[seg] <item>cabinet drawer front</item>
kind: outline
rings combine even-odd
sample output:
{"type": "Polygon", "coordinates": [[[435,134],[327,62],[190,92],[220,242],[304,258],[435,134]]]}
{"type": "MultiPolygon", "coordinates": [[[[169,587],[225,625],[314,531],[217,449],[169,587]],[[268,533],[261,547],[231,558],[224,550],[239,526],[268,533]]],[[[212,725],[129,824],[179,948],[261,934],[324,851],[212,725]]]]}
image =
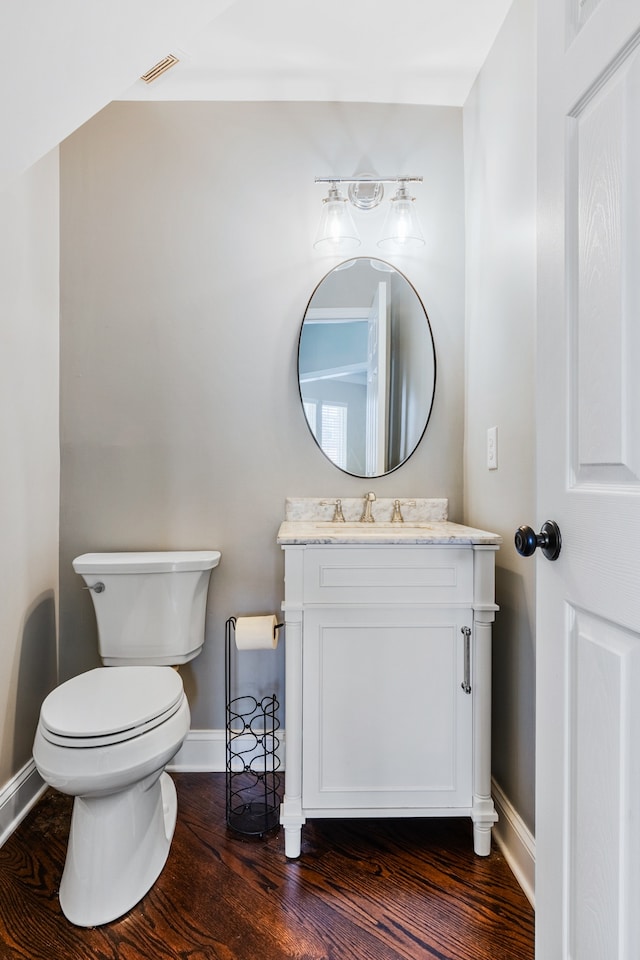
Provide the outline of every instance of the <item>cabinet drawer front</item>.
{"type": "Polygon", "coordinates": [[[396,603],[471,603],[473,596],[473,554],[470,548],[426,547],[372,547],[331,546],[307,548],[304,558],[304,602],[317,603],[391,602],[396,603]]]}

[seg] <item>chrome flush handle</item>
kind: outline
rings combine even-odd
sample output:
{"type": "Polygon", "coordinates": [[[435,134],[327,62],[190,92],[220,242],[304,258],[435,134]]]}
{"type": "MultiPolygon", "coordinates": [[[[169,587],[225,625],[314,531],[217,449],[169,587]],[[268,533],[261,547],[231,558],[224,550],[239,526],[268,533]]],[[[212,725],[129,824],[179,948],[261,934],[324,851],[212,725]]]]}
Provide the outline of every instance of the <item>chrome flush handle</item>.
{"type": "Polygon", "coordinates": [[[101,593],[105,591],[105,584],[101,580],[91,585],[84,586],[83,589],[92,591],[96,593],[101,593]]]}

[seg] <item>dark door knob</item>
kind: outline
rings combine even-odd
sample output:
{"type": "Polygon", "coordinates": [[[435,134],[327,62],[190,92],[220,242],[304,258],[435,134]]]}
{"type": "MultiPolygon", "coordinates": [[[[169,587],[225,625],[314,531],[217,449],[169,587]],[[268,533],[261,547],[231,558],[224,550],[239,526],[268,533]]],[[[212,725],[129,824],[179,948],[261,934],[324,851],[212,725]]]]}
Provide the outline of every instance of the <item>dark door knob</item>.
{"type": "Polygon", "coordinates": [[[557,524],[553,521],[547,521],[541,526],[541,531],[538,535],[530,526],[524,525],[518,528],[515,534],[515,548],[520,555],[526,557],[532,556],[535,552],[536,548],[540,548],[544,556],[549,560],[556,560],[560,554],[562,541],[560,530],[557,524]]]}

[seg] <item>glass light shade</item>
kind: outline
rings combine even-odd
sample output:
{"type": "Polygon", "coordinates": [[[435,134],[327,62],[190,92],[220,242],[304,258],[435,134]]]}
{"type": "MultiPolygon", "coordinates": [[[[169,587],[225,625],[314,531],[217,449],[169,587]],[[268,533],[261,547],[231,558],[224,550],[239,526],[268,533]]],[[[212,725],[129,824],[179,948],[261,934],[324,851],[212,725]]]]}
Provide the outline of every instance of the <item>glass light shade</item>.
{"type": "Polygon", "coordinates": [[[323,201],[323,210],[314,247],[329,250],[334,249],[338,251],[355,248],[360,245],[360,238],[352,217],[347,199],[338,192],[336,185],[332,184],[327,197],[323,201]]]}
{"type": "Polygon", "coordinates": [[[401,183],[395,195],[390,201],[390,206],[383,229],[381,238],[377,245],[383,249],[406,248],[417,248],[423,246],[425,242],[417,215],[414,208],[415,198],[408,195],[406,185],[401,183]]]}

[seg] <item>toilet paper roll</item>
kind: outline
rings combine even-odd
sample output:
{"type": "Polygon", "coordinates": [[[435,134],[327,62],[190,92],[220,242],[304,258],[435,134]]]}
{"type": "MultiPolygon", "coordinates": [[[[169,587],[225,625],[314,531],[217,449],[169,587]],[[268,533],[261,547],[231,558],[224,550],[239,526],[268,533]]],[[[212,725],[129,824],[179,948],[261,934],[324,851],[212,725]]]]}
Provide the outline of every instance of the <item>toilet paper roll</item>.
{"type": "Polygon", "coordinates": [[[278,632],[275,628],[278,622],[275,615],[267,615],[265,616],[245,616],[236,618],[235,637],[236,645],[239,650],[271,650],[277,648],[278,638],[278,632]]]}

